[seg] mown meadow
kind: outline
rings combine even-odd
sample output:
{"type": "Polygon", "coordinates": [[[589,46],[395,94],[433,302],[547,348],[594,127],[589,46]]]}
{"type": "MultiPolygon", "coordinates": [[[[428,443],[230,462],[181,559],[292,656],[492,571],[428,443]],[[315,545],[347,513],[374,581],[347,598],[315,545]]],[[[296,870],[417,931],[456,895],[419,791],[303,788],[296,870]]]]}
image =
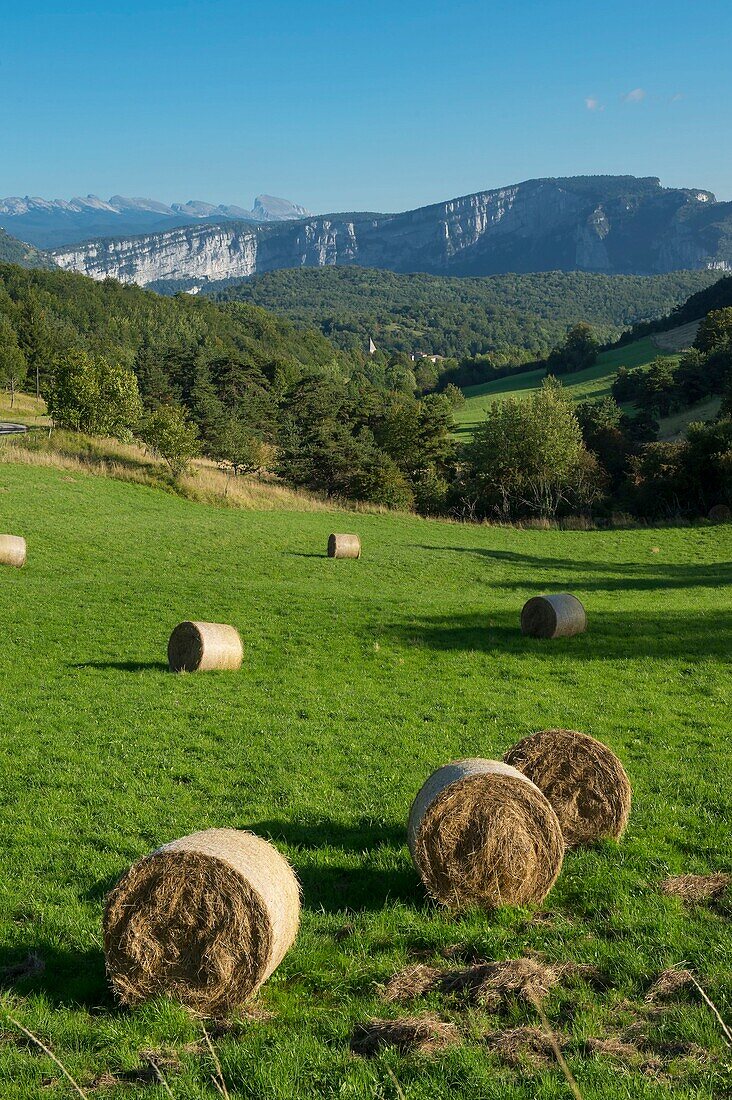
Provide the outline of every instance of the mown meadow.
{"type": "MultiPolygon", "coordinates": [[[[621,366],[630,369],[647,366],[657,357],[662,356],[678,364],[679,355],[662,346],[650,335],[632,343],[601,352],[595,365],[575,373],[562,375],[560,380],[576,402],[593,400],[611,395],[611,386],[621,366]]],[[[466,402],[454,412],[458,433],[463,437],[470,435],[475,427],[483,421],[491,403],[510,397],[520,397],[539,390],[546,372],[543,368],[505,377],[480,385],[465,388],[466,402]]],[[[705,419],[715,414],[719,407],[719,399],[713,398],[680,416],[669,417],[661,421],[660,438],[672,438],[692,419],[705,419]]]]}
{"type": "Polygon", "coordinates": [[[224,509],[74,470],[0,463],[0,528],[28,538],[29,565],[0,574],[2,738],[0,742],[0,1095],[6,1100],[75,1095],[57,1065],[10,1022],[8,1012],[58,1055],[88,1096],[215,1098],[214,1065],[199,1022],[164,1000],[130,1011],[116,1006],[105,981],[100,925],[105,894],[130,863],[163,842],[211,825],[252,828],[288,855],[303,885],[303,922],[296,944],[250,1009],[207,1026],[231,1097],[264,1100],[334,1098],[554,1100],[571,1094],[554,1058],[501,1057],[490,1037],[539,1022],[531,1005],[515,999],[496,1011],[461,1005],[434,992],[409,1007],[385,1003],[378,988],[410,963],[522,957],[592,964],[598,976],[552,990],[543,1007],[584,1098],[718,1100],[732,1089],[732,1067],[718,1022],[694,988],[683,988],[651,1012],[645,998],[660,970],[684,963],[729,1022],[732,1015],[732,903],[729,895],[692,907],[659,892],[668,874],[731,871],[732,752],[729,734],[732,526],[587,531],[456,525],[397,515],[224,509]],[[622,841],[567,854],[562,875],[542,911],[448,914],[427,899],[405,848],[405,823],[411,799],[431,769],[461,756],[499,757],[524,734],[554,725],[583,730],[606,742],[623,760],[635,790],[630,826],[622,841]],[[172,676],[164,659],[172,626],[188,618],[233,623],[243,635],[245,657],[242,672],[172,676]],[[364,1020],[429,1010],[456,1024],[462,1041],[433,1056],[387,1049],[368,1059],[351,1052],[351,1035],[364,1020]],[[548,590],[571,590],[586,603],[589,633],[548,643],[521,637],[517,621],[525,599],[548,590]],[[365,553],[359,562],[326,559],[327,534],[338,529],[360,532],[365,553]],[[599,1053],[595,1040],[614,1036],[635,1023],[636,1053],[599,1053]]]}

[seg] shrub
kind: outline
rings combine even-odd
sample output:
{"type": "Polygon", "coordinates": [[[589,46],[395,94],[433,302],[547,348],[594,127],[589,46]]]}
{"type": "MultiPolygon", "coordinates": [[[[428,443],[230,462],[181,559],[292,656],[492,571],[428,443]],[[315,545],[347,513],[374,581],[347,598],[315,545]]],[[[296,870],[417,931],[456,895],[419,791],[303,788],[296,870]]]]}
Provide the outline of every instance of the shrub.
{"type": "Polygon", "coordinates": [[[102,356],[93,356],[81,349],[70,349],[63,359],[54,364],[44,387],[44,394],[49,412],[56,426],[95,435],[106,435],[128,441],[142,420],[143,410],[136,377],[132,371],[122,366],[110,363],[102,356]]]}
{"type": "Polygon", "coordinates": [[[546,379],[540,391],[522,400],[510,399],[490,405],[485,423],[477,429],[472,442],[466,449],[466,457],[470,467],[470,477],[481,514],[498,514],[506,518],[523,514],[553,517],[562,506],[589,505],[602,491],[602,477],[596,460],[585,448],[579,423],[571,401],[557,381],[546,379]]]}
{"type": "Polygon", "coordinates": [[[188,419],[186,412],[180,405],[162,405],[145,418],[140,433],[141,439],[152,452],[163,459],[174,476],[178,476],[185,472],[191,460],[200,453],[198,430],[188,419]]]}

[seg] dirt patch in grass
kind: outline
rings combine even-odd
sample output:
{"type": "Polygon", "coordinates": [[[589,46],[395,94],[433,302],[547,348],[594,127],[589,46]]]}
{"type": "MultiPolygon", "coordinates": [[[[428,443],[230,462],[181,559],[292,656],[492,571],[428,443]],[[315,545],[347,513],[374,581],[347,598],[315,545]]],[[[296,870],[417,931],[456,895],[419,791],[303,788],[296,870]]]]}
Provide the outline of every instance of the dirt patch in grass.
{"type": "Polygon", "coordinates": [[[351,1049],[354,1053],[367,1057],[373,1056],[382,1049],[388,1047],[396,1048],[401,1054],[417,1053],[431,1055],[457,1044],[461,1041],[461,1036],[455,1024],[443,1020],[432,1014],[423,1015],[392,1020],[380,1019],[371,1019],[357,1026],[351,1038],[351,1049]]]}

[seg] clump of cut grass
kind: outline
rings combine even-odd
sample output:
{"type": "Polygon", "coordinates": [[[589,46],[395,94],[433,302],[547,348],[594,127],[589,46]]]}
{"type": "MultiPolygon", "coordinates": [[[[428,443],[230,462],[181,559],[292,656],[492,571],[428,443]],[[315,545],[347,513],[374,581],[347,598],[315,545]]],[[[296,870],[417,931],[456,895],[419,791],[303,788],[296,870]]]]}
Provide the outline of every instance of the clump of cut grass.
{"type": "Polygon", "coordinates": [[[661,885],[661,893],[671,897],[677,897],[687,904],[697,904],[710,900],[716,900],[724,895],[732,882],[732,874],[721,872],[717,872],[706,875],[692,874],[685,874],[668,877],[661,885]]]}
{"type": "MultiPolygon", "coordinates": [[[[485,1036],[484,1041],[486,1048],[503,1062],[514,1068],[519,1068],[526,1062],[536,1068],[546,1066],[555,1059],[554,1045],[549,1035],[543,1030],[535,1026],[526,1025],[492,1032],[485,1036]]],[[[561,1050],[567,1045],[566,1039],[559,1036],[554,1037],[561,1050]]]]}
{"type": "Polygon", "coordinates": [[[456,1025],[433,1014],[425,1014],[418,1016],[393,1019],[371,1019],[357,1026],[351,1038],[351,1049],[354,1053],[367,1057],[373,1056],[386,1047],[393,1047],[403,1055],[416,1053],[424,1055],[433,1055],[461,1042],[461,1035],[456,1025]]]}
{"type": "Polygon", "coordinates": [[[443,995],[487,1008],[497,1008],[510,999],[521,999],[531,1003],[544,999],[560,979],[556,970],[531,958],[520,958],[506,961],[478,963],[460,968],[446,969],[417,964],[398,973],[389,981],[382,994],[384,1001],[403,1003],[430,992],[437,992],[443,995]]]}

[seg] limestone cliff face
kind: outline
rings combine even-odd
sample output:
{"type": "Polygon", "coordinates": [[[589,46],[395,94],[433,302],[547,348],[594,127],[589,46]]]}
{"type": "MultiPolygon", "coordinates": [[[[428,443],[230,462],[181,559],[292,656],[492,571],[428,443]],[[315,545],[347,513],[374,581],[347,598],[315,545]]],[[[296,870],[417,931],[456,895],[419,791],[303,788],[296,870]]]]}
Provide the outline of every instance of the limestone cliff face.
{"type": "Polygon", "coordinates": [[[414,271],[458,275],[484,275],[509,271],[574,270],[651,274],[686,268],[714,267],[732,271],[732,204],[718,203],[710,193],[662,188],[658,180],[627,177],[582,177],[565,180],[539,180],[475,194],[396,215],[330,215],[262,225],[232,222],[172,229],[163,233],[87,243],[55,252],[58,265],[101,279],[108,277],[141,284],[174,283],[199,287],[205,283],[245,277],[280,268],[352,264],[404,272],[414,271]]]}
{"type": "Polygon", "coordinates": [[[256,271],[258,235],[249,228],[243,229],[228,225],[183,227],[157,234],[87,242],[83,245],[55,251],[54,257],[59,267],[80,272],[99,280],[111,277],[123,283],[136,283],[143,286],[158,281],[185,279],[197,282],[207,282],[236,277],[247,277],[256,271]]]}

